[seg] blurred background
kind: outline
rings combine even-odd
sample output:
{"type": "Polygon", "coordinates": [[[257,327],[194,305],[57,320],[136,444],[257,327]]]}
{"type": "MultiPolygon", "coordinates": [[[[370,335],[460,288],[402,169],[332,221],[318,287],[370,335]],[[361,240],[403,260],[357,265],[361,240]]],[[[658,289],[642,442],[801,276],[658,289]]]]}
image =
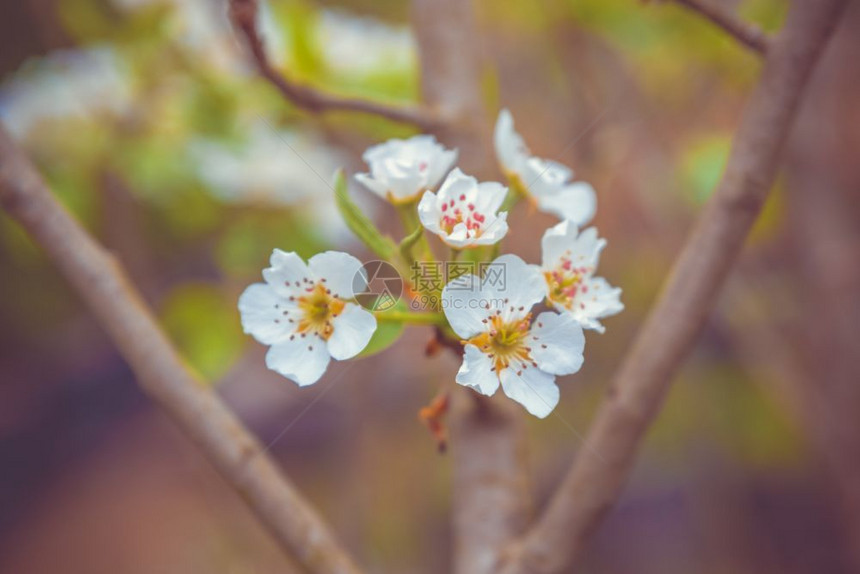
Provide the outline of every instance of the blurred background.
{"type": "MultiPolygon", "coordinates": [[[[242,334],[235,305],[239,292],[259,277],[274,246],[307,256],[329,247],[370,258],[338,220],[330,185],[335,168],[361,172],[360,154],[369,144],[414,133],[408,128],[354,113],[312,117],[293,107],[254,73],[228,25],[224,0],[23,0],[0,4],[0,118],[38,166],[58,197],[123,263],[188,361],[224,396],[372,572],[445,573],[449,562],[450,458],[440,454],[416,414],[457,371],[455,357],[424,358],[428,329],[410,327],[393,347],[363,360],[334,364],[319,384],[302,390],[264,368],[264,348],[242,334]]],[[[860,573],[860,105],[860,7],[853,2],[818,70],[791,138],[778,183],[693,357],[687,361],[643,450],[631,484],[589,551],[584,571],[603,574],[860,573]]],[[[607,334],[588,333],[585,369],[562,381],[562,403],[547,420],[529,420],[530,464],[540,505],[582,445],[581,439],[610,375],[639,325],[695,217],[720,176],[744,102],[760,70],[760,58],[676,4],[613,0],[543,0],[525,3],[477,0],[484,99],[491,113],[508,106],[535,154],[568,163],[599,192],[598,228],[609,241],[599,273],[624,290],[625,312],[606,321],[607,334]]],[[[240,502],[177,429],[138,391],[131,372],[60,276],[18,227],[0,213],[0,573],[258,573],[295,571],[240,502]]],[[[336,92],[401,103],[417,101],[420,75],[407,1],[270,0],[262,5],[261,24],[271,58],[293,78],[336,92]]],[[[514,214],[507,248],[536,263],[541,235],[554,219],[522,209],[514,214]]],[[[778,30],[787,7],[783,0],[728,0],[720,3],[768,31],[778,30]]],[[[392,209],[356,186],[352,194],[379,222],[392,219],[392,209]]]]}

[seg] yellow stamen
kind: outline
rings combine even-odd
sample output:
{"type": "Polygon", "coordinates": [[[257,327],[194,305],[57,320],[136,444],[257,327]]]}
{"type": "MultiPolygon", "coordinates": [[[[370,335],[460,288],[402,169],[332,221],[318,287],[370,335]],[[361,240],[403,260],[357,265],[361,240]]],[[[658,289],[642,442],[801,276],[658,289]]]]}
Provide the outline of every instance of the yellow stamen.
{"type": "Polygon", "coordinates": [[[483,352],[489,355],[493,362],[493,370],[497,373],[515,362],[522,365],[533,363],[530,353],[531,349],[527,344],[527,340],[531,319],[531,313],[522,319],[505,323],[499,313],[488,318],[488,330],[470,339],[469,343],[475,345],[483,352]]]}
{"type": "Polygon", "coordinates": [[[310,333],[319,335],[324,340],[328,340],[334,331],[333,319],[339,315],[345,306],[344,302],[338,298],[331,295],[330,290],[321,282],[307,289],[307,295],[298,297],[298,307],[304,313],[298,325],[298,332],[302,334],[310,333]]]}

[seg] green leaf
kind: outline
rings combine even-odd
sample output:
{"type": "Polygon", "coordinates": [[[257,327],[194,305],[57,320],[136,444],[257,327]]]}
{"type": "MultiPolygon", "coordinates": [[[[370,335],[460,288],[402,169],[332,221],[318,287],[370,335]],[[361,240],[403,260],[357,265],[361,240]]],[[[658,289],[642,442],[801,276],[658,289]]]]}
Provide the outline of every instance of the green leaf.
{"type": "Polygon", "coordinates": [[[168,333],[189,363],[207,379],[213,381],[224,375],[239,357],[244,340],[239,323],[234,301],[224,297],[223,293],[216,287],[202,283],[190,283],[174,289],[164,301],[160,315],[161,320],[168,333]]]}
{"type": "Polygon", "coordinates": [[[358,357],[367,357],[378,353],[393,345],[400,337],[405,330],[405,324],[396,322],[383,321],[385,322],[379,322],[377,328],[368,344],[358,357]]]}
{"type": "Polygon", "coordinates": [[[348,196],[346,178],[342,169],[336,173],[335,186],[335,198],[338,209],[350,230],[372,251],[384,260],[390,260],[397,254],[397,246],[391,238],[382,235],[373,223],[348,196]]]}

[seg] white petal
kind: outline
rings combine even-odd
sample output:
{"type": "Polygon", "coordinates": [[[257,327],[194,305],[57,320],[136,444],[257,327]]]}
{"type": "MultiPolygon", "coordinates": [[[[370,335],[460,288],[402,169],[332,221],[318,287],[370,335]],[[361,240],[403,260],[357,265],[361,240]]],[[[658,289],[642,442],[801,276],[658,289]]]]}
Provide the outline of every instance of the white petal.
{"type": "Polygon", "coordinates": [[[456,200],[459,196],[473,194],[478,186],[476,178],[465,174],[458,168],[454,168],[448,175],[440,188],[438,193],[440,201],[444,203],[452,199],[456,200]]]}
{"type": "Polygon", "coordinates": [[[567,253],[575,241],[578,234],[578,230],[576,224],[568,220],[563,220],[554,226],[546,230],[542,238],[541,244],[542,250],[542,264],[545,269],[550,270],[556,267],[561,257],[567,253]]]}
{"type": "Polygon", "coordinates": [[[270,267],[263,270],[262,274],[268,284],[280,295],[287,297],[300,289],[299,285],[304,278],[313,279],[312,274],[302,259],[295,252],[285,252],[279,249],[274,249],[270,259],[270,267]]]}
{"type": "Polygon", "coordinates": [[[482,394],[489,396],[493,395],[499,387],[499,378],[498,374],[491,370],[493,365],[492,361],[487,354],[483,353],[475,345],[466,345],[463,362],[456,376],[456,383],[472,388],[482,394]]]}
{"type": "Polygon", "coordinates": [[[476,245],[491,245],[496,243],[502,239],[507,233],[509,229],[507,222],[507,212],[502,212],[497,216],[487,220],[486,225],[483,227],[481,235],[472,242],[476,245]]]}
{"type": "Polygon", "coordinates": [[[529,366],[518,373],[512,368],[503,369],[500,375],[501,382],[503,390],[508,397],[520,403],[532,414],[540,418],[545,418],[558,404],[560,392],[555,382],[555,376],[544,372],[537,368],[529,366]]]}
{"type": "Polygon", "coordinates": [[[342,299],[351,299],[355,297],[355,293],[364,291],[367,280],[360,261],[351,255],[342,252],[332,251],[326,251],[310,258],[308,262],[309,268],[318,279],[325,279],[326,287],[332,291],[332,295],[342,299]]]}
{"type": "Polygon", "coordinates": [[[329,352],[334,359],[342,360],[354,357],[366,347],[377,327],[377,322],[373,314],[356,304],[348,303],[342,312],[333,321],[334,329],[331,336],[327,342],[329,352]]]}
{"type": "Polygon", "coordinates": [[[393,139],[370,147],[363,153],[362,158],[366,163],[371,164],[390,157],[396,154],[403,142],[402,140],[393,139]]]}
{"type": "Polygon", "coordinates": [[[530,333],[532,340],[530,344],[532,350],[531,355],[541,370],[554,375],[565,375],[577,372],[582,366],[584,359],[583,355],[585,339],[581,325],[568,313],[560,314],[552,312],[544,312],[539,315],[533,324],[530,333]]]}
{"type": "Polygon", "coordinates": [[[593,277],[588,280],[578,292],[574,300],[571,312],[575,318],[581,322],[585,328],[596,330],[602,333],[606,329],[596,320],[616,314],[624,309],[624,304],[620,301],[621,289],[612,286],[604,279],[600,277],[593,277]]]}
{"type": "Polygon", "coordinates": [[[355,175],[355,179],[358,181],[371,191],[384,199],[387,199],[387,185],[380,181],[373,179],[370,174],[360,173],[355,175]]]}
{"type": "Polygon", "coordinates": [[[544,299],[546,291],[545,281],[539,269],[526,263],[516,255],[506,254],[499,257],[489,264],[483,277],[481,289],[484,299],[490,302],[494,309],[499,309],[499,302],[504,301],[504,309],[503,314],[507,320],[522,318],[528,313],[533,305],[544,299]]]}
{"type": "Polygon", "coordinates": [[[565,220],[546,231],[542,239],[542,262],[544,269],[551,270],[559,266],[562,257],[570,260],[575,268],[582,266],[595,268],[599,261],[599,255],[606,245],[605,239],[599,238],[596,228],[589,228],[578,234],[575,223],[565,220]]]}
{"type": "Polygon", "coordinates": [[[297,335],[291,339],[287,338],[272,346],[267,353],[266,358],[267,367],[294,381],[300,386],[310,385],[318,381],[325,371],[330,361],[330,356],[325,342],[317,336],[301,337],[297,335]]]}
{"type": "Polygon", "coordinates": [[[488,318],[493,310],[488,308],[486,298],[480,289],[481,281],[478,277],[468,274],[459,277],[446,285],[442,292],[441,300],[443,311],[452,329],[463,339],[468,339],[485,330],[484,320],[488,318]]]}
{"type": "Polygon", "coordinates": [[[427,191],[422,197],[417,207],[418,216],[420,221],[425,228],[441,236],[445,233],[440,229],[439,222],[441,218],[441,213],[438,206],[438,198],[433,192],[427,191]]]}
{"type": "Polygon", "coordinates": [[[439,152],[430,164],[429,172],[427,176],[427,186],[430,188],[435,188],[450,170],[456,161],[458,156],[458,150],[447,150],[439,152]]]}
{"type": "Polygon", "coordinates": [[[599,262],[599,258],[600,254],[605,247],[607,243],[605,239],[599,238],[597,229],[593,226],[581,232],[571,250],[570,257],[572,262],[575,266],[582,265],[596,268],[599,262]]]}
{"type": "Polygon", "coordinates": [[[292,311],[296,308],[289,301],[278,295],[272,287],[267,284],[259,283],[248,286],[239,298],[238,307],[244,332],[250,334],[259,342],[268,345],[274,344],[290,334],[293,330],[283,313],[292,311]]]}
{"type": "Polygon", "coordinates": [[[425,189],[427,179],[416,171],[400,171],[392,169],[388,176],[388,191],[394,199],[400,202],[405,202],[415,197],[425,189]]]}
{"type": "Polygon", "coordinates": [[[444,240],[446,244],[459,249],[466,247],[474,243],[474,239],[469,237],[467,228],[465,224],[461,222],[455,225],[449,234],[446,234],[442,229],[438,235],[444,240]]]}
{"type": "Polygon", "coordinates": [[[517,173],[521,168],[522,164],[530,153],[522,138],[514,129],[514,122],[511,114],[506,108],[500,111],[495,127],[494,134],[494,143],[497,159],[505,171],[517,173]]]}
{"type": "Polygon", "coordinates": [[[522,178],[528,193],[540,201],[545,196],[551,196],[557,194],[567,183],[572,175],[572,171],[565,166],[559,163],[535,157],[530,157],[524,162],[522,178]]]}
{"type": "Polygon", "coordinates": [[[478,210],[486,215],[496,213],[501,206],[508,192],[508,188],[497,182],[481,182],[478,187],[475,204],[478,210]]]}
{"type": "Polygon", "coordinates": [[[596,194],[592,186],[585,182],[576,182],[565,186],[555,193],[538,197],[538,207],[543,211],[554,214],[563,219],[568,219],[581,226],[591,220],[595,214],[597,205],[596,194]]]}

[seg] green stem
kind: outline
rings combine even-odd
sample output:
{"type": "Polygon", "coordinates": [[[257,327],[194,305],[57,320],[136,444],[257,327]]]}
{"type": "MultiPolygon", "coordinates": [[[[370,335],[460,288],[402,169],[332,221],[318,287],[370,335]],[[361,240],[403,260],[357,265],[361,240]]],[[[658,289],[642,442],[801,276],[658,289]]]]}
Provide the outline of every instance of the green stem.
{"type": "MultiPolygon", "coordinates": [[[[417,228],[422,227],[417,211],[417,200],[411,202],[395,205],[400,217],[405,233],[408,235],[414,232],[417,228]]],[[[427,240],[426,235],[422,235],[417,241],[415,245],[416,259],[426,261],[435,261],[433,253],[427,240]]]]}

